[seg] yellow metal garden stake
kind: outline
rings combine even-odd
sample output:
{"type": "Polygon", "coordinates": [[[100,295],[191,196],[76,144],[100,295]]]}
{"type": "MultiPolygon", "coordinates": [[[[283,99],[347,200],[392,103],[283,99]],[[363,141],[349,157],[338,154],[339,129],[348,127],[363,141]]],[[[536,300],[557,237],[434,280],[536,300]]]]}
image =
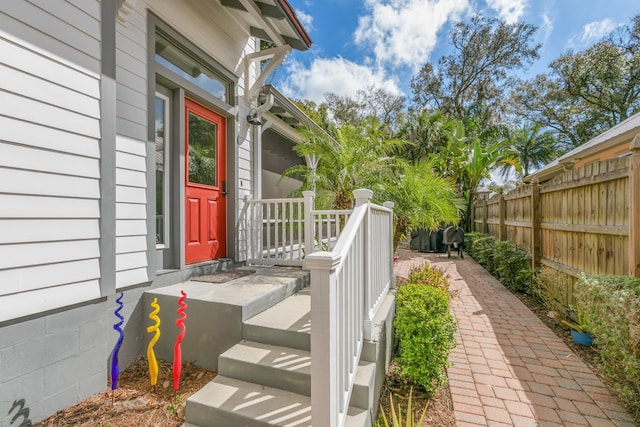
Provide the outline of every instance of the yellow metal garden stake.
{"type": "Polygon", "coordinates": [[[149,305],[155,309],[149,314],[149,318],[155,322],[154,325],[148,327],[146,332],[150,333],[155,332],[155,335],[151,339],[148,345],[147,354],[149,369],[150,381],[154,391],[155,391],[155,386],[157,382],[158,370],[158,363],[153,348],[159,338],[161,333],[159,328],[160,326],[160,318],[156,315],[160,312],[160,307],[157,303],[157,297],[149,305]]]}

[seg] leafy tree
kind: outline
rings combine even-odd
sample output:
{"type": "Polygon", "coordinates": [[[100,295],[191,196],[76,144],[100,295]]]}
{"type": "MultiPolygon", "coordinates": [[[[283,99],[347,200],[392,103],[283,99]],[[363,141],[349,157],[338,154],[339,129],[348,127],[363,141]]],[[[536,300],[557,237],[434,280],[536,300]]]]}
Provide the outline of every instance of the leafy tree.
{"type": "Polygon", "coordinates": [[[313,101],[307,100],[302,100],[292,99],[292,102],[303,112],[315,123],[322,128],[327,131],[332,127],[332,123],[330,121],[328,113],[328,108],[326,103],[317,104],[313,101]]]}
{"type": "Polygon", "coordinates": [[[523,23],[506,24],[506,22],[476,14],[469,23],[461,22],[456,25],[450,40],[454,50],[452,54],[440,58],[437,67],[427,63],[411,81],[415,104],[420,108],[439,109],[449,116],[464,119],[474,106],[487,107],[484,111],[493,111],[491,121],[497,121],[497,117],[503,109],[502,97],[505,90],[512,86],[514,82],[510,75],[514,71],[524,67],[537,58],[540,45],[532,45],[532,39],[537,27],[523,23]]]}
{"type": "Polygon", "coordinates": [[[540,123],[543,127],[553,131],[560,146],[575,147],[586,141],[596,134],[595,126],[590,119],[590,109],[585,107],[580,100],[570,96],[557,79],[553,79],[546,75],[538,75],[531,81],[521,83],[519,87],[512,92],[511,103],[514,114],[529,122],[540,123]]]}
{"type": "Polygon", "coordinates": [[[332,93],[325,94],[327,108],[331,115],[336,125],[355,124],[359,124],[370,118],[375,118],[390,131],[396,128],[403,117],[403,112],[405,101],[404,97],[395,95],[384,89],[371,86],[357,91],[355,97],[342,96],[332,93]]]}
{"type": "Polygon", "coordinates": [[[640,15],[636,15],[628,25],[615,31],[594,45],[580,52],[569,52],[559,57],[550,64],[550,71],[548,75],[538,75],[534,80],[522,83],[514,92],[512,98],[515,114],[554,130],[562,142],[575,147],[624,120],[640,110],[640,15]]]}

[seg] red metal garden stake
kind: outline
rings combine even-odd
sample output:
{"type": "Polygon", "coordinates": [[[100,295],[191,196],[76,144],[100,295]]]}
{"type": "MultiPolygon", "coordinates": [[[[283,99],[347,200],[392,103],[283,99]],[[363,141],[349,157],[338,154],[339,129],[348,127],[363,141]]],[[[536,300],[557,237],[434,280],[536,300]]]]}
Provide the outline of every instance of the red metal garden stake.
{"type": "Polygon", "coordinates": [[[181,330],[180,334],[177,336],[174,348],[173,375],[173,385],[174,391],[178,391],[180,379],[182,362],[181,344],[186,332],[186,328],[184,325],[184,321],[188,318],[185,312],[187,305],[184,301],[187,295],[182,289],[181,292],[182,296],[178,300],[178,305],[181,306],[177,309],[177,313],[180,317],[176,320],[176,324],[181,330]]]}

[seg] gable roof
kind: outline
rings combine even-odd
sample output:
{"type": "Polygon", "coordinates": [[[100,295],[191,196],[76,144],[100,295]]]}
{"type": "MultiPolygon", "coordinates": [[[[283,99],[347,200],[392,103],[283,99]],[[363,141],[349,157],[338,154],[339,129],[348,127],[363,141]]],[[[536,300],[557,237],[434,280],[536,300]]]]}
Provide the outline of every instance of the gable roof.
{"type": "Polygon", "coordinates": [[[543,167],[523,178],[523,182],[529,182],[536,176],[539,182],[546,181],[563,172],[568,165],[580,166],[602,158],[610,158],[629,154],[629,144],[635,135],[640,132],[640,113],[637,113],[620,123],[595,137],[571,151],[565,154],[543,167]]]}

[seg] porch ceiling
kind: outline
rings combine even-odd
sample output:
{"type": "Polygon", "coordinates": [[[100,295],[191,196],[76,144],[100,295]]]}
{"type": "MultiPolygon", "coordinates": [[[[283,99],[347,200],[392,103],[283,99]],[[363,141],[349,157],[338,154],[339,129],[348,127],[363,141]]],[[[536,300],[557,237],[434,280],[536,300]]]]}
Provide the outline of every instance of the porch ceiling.
{"type": "Polygon", "coordinates": [[[246,23],[252,36],[272,42],[277,46],[289,45],[294,49],[302,51],[307,50],[313,43],[297,18],[293,9],[286,0],[264,0],[260,1],[250,0],[220,0],[221,5],[226,7],[240,19],[246,23]]]}

